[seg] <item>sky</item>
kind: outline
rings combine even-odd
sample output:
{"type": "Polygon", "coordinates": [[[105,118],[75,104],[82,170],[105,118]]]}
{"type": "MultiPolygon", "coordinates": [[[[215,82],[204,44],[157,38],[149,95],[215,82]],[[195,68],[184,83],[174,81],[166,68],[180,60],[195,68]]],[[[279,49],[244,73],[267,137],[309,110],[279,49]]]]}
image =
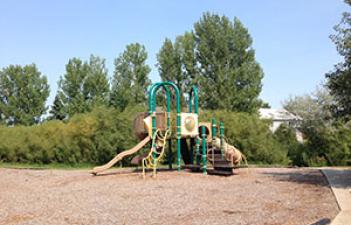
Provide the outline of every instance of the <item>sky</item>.
{"type": "Polygon", "coordinates": [[[138,42],[145,45],[149,56],[147,62],[152,68],[150,77],[153,82],[160,80],[156,66],[156,55],[166,37],[174,40],[176,36],[192,29],[194,23],[200,19],[203,13],[207,11],[224,15],[232,19],[237,16],[247,28],[252,37],[257,59],[264,71],[263,86],[260,98],[267,102],[274,108],[281,108],[281,102],[290,96],[306,94],[314,90],[316,86],[324,82],[325,73],[333,69],[333,65],[342,61],[329,37],[333,33],[333,26],[340,22],[342,13],[351,9],[341,0],[297,0],[293,1],[283,0],[243,0],[239,1],[223,0],[212,1],[208,0],[150,0],[146,1],[136,0],[120,1],[94,0],[62,0],[58,1],[12,0],[1,0],[0,5],[0,68],[13,64],[25,65],[33,63],[37,64],[40,71],[48,77],[51,91],[47,104],[51,105],[57,90],[57,82],[64,71],[69,58],[78,57],[87,60],[91,54],[105,58],[110,77],[113,72],[113,61],[125,48],[127,44],[138,42]]]}

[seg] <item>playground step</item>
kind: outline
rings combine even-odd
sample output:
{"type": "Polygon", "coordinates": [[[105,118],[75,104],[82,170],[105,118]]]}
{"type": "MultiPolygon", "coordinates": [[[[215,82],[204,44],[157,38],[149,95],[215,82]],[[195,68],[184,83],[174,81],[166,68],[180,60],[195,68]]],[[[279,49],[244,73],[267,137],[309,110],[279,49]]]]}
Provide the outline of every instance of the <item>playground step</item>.
{"type": "Polygon", "coordinates": [[[188,164],[184,166],[184,168],[189,170],[193,172],[200,172],[202,171],[202,167],[199,165],[188,164]]]}
{"type": "Polygon", "coordinates": [[[208,150],[207,153],[208,154],[222,154],[222,151],[221,150],[216,148],[214,149],[213,150],[212,148],[208,150]]]}
{"type": "Polygon", "coordinates": [[[215,160],[225,160],[224,156],[221,154],[207,154],[207,156],[208,160],[212,160],[210,161],[215,160]]]}
{"type": "Polygon", "coordinates": [[[208,169],[207,172],[207,174],[212,175],[217,175],[226,176],[230,176],[234,174],[233,171],[234,170],[224,170],[212,169],[208,169]]]}

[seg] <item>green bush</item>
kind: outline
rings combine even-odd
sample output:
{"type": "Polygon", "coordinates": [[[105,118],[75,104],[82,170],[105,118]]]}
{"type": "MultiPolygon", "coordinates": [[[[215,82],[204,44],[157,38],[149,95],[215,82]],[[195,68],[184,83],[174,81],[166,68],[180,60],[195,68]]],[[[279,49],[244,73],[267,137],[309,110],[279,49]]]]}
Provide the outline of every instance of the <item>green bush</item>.
{"type": "Polygon", "coordinates": [[[249,162],[253,163],[276,164],[281,164],[285,165],[289,163],[289,160],[287,156],[288,151],[274,137],[269,129],[270,121],[266,121],[259,119],[259,116],[255,114],[241,113],[222,111],[206,111],[200,114],[200,121],[211,121],[212,117],[216,118],[218,122],[223,121],[224,122],[226,138],[228,138],[228,142],[241,150],[247,158],[249,162]]]}
{"type": "Polygon", "coordinates": [[[334,123],[333,125],[315,124],[305,127],[303,131],[307,138],[306,146],[307,150],[306,153],[308,156],[308,164],[311,166],[335,166],[337,165],[342,166],[351,165],[351,121],[345,124],[345,123],[339,121],[334,123]]]}
{"type": "MultiPolygon", "coordinates": [[[[103,107],[95,109],[89,113],[75,115],[68,121],[48,121],[39,125],[10,127],[0,126],[0,162],[34,163],[45,164],[51,163],[82,164],[99,164],[106,163],[118,153],[132,147],[138,142],[132,133],[132,122],[138,112],[146,111],[144,107],[136,106],[127,108],[123,112],[110,108],[103,107]]],[[[303,145],[296,141],[294,130],[282,125],[273,135],[269,129],[270,121],[264,121],[259,119],[258,115],[217,110],[200,112],[200,121],[210,121],[214,116],[218,122],[223,120],[225,127],[225,134],[229,143],[234,145],[244,153],[250,163],[277,164],[285,165],[290,164],[301,166],[344,165],[350,165],[351,139],[351,122],[345,124],[340,122],[329,126],[321,124],[315,124],[307,126],[302,130],[306,137],[306,141],[303,145]]],[[[176,160],[176,140],[172,141],[173,160],[176,160]]],[[[133,155],[123,160],[123,165],[128,165],[133,155]]],[[[163,161],[167,163],[167,153],[163,161]]]]}
{"type": "Polygon", "coordinates": [[[307,149],[305,145],[297,141],[295,128],[290,127],[285,124],[281,124],[278,128],[274,133],[274,137],[282,146],[282,147],[288,151],[288,157],[291,162],[292,165],[301,166],[307,166],[308,164],[308,158],[306,153],[307,149]]]}
{"type": "Polygon", "coordinates": [[[117,153],[133,146],[137,142],[132,134],[132,120],[134,117],[133,113],[138,110],[134,108],[121,113],[115,109],[105,108],[97,108],[90,113],[74,115],[67,123],[59,121],[49,121],[42,124],[28,127],[19,126],[11,127],[0,127],[0,161],[7,162],[40,163],[67,163],[71,164],[84,163],[92,163],[99,164],[107,162],[117,153]]]}

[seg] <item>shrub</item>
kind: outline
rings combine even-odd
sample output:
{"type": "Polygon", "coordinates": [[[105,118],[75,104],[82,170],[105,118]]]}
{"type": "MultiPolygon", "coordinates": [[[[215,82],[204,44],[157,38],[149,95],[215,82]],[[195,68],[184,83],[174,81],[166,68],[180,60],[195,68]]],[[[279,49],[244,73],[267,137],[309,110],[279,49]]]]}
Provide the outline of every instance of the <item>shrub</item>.
{"type": "Polygon", "coordinates": [[[0,161],[9,162],[53,163],[53,162],[74,164],[79,163],[92,163],[99,164],[104,163],[111,159],[115,154],[134,145],[136,141],[132,134],[132,122],[134,109],[127,110],[122,113],[114,109],[101,107],[103,108],[97,108],[90,113],[74,115],[67,123],[59,121],[49,121],[42,124],[28,127],[19,126],[11,127],[0,127],[0,161]]]}
{"type": "Polygon", "coordinates": [[[288,157],[291,162],[292,165],[303,166],[307,166],[308,164],[308,159],[306,152],[307,150],[305,145],[301,143],[298,142],[296,138],[296,132],[295,128],[290,127],[285,124],[281,124],[275,132],[274,134],[274,138],[282,145],[282,147],[288,151],[288,157]]]}
{"type": "Polygon", "coordinates": [[[287,164],[289,161],[287,155],[287,151],[274,137],[269,129],[270,121],[263,121],[256,114],[240,113],[224,111],[206,111],[200,114],[200,121],[211,121],[212,117],[217,118],[217,121],[223,121],[225,128],[225,134],[228,139],[229,143],[239,148],[246,156],[249,161],[256,163],[281,164],[287,164]]]}
{"type": "Polygon", "coordinates": [[[309,161],[309,166],[320,166],[351,165],[351,122],[345,123],[338,121],[332,125],[316,124],[304,128],[304,132],[307,138],[307,142],[306,144],[309,161]]]}

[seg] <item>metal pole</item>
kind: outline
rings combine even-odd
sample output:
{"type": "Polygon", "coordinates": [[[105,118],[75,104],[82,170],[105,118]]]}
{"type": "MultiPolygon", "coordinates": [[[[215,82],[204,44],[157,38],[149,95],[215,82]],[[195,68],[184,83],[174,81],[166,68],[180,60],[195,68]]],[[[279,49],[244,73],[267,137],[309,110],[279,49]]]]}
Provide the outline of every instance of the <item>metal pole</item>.
{"type": "Polygon", "coordinates": [[[224,154],[224,141],[225,143],[224,136],[224,124],[221,120],[220,125],[220,135],[221,143],[220,141],[221,147],[221,151],[223,157],[224,154]]]}
{"type": "Polygon", "coordinates": [[[200,157],[201,159],[200,154],[200,136],[199,138],[200,134],[197,138],[196,136],[196,164],[199,165],[200,165],[200,157]]]}
{"type": "Polygon", "coordinates": [[[217,131],[216,120],[215,118],[212,118],[212,130],[213,144],[214,147],[214,144],[216,140],[217,131]]]}
{"type": "Polygon", "coordinates": [[[201,127],[202,139],[202,152],[203,168],[203,173],[206,174],[207,174],[207,166],[206,155],[207,151],[206,146],[206,130],[205,126],[203,126],[201,127]]]}

